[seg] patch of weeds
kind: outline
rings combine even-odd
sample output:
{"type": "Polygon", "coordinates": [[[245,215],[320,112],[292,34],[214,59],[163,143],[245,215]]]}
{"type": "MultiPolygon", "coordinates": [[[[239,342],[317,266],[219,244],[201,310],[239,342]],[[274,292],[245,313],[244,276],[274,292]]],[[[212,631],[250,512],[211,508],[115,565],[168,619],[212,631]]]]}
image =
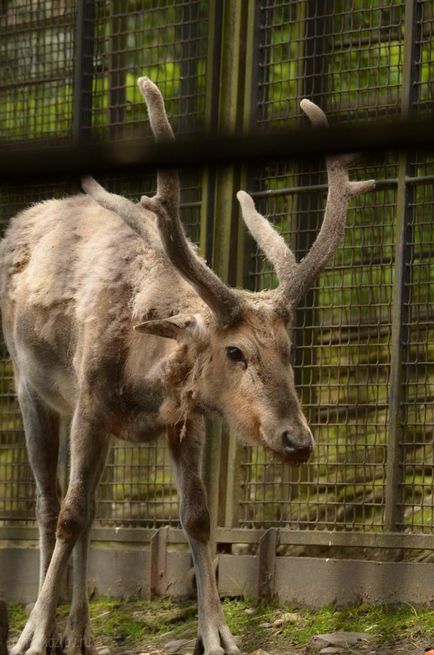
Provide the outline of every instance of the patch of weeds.
{"type": "MultiPolygon", "coordinates": [[[[247,653],[260,648],[273,652],[281,653],[292,647],[297,651],[315,635],[342,630],[366,632],[372,635],[377,643],[416,640],[434,643],[434,611],[423,608],[415,608],[409,605],[394,607],[361,605],[353,608],[337,609],[330,605],[315,611],[295,608],[291,605],[275,603],[257,603],[253,601],[225,599],[223,605],[226,620],[233,634],[239,637],[242,650],[247,653]]],[[[122,600],[103,597],[90,601],[90,613],[92,629],[98,645],[106,645],[115,653],[150,646],[161,648],[167,641],[182,637],[194,639],[197,627],[197,605],[195,601],[173,601],[169,599],[154,601],[146,601],[139,599],[122,600]]],[[[11,633],[18,633],[23,627],[27,618],[22,604],[12,603],[8,607],[11,633]]],[[[58,610],[60,632],[69,611],[69,604],[62,604],[58,610]]]]}
{"type": "Polygon", "coordinates": [[[349,631],[366,632],[372,635],[377,642],[385,642],[408,639],[415,639],[421,637],[428,641],[434,640],[434,611],[424,608],[415,608],[409,605],[394,607],[361,605],[357,607],[340,609],[330,606],[326,606],[316,611],[296,608],[287,604],[258,604],[237,600],[226,600],[224,604],[225,615],[231,630],[240,637],[243,649],[247,651],[259,648],[281,651],[290,646],[300,646],[308,643],[312,637],[318,634],[340,631],[349,631]],[[273,623],[288,612],[294,615],[294,620],[279,625],[273,623]]]}
{"type": "Polygon", "coordinates": [[[276,603],[258,603],[241,600],[226,600],[223,603],[224,612],[229,627],[233,634],[239,637],[242,645],[242,651],[248,651],[255,650],[261,647],[266,648],[272,644],[274,636],[273,625],[274,620],[279,616],[283,607],[276,603]]]}
{"type": "Polygon", "coordinates": [[[130,647],[136,644],[148,644],[157,643],[159,639],[170,633],[172,639],[189,628],[194,634],[196,629],[197,615],[196,605],[189,602],[175,602],[169,599],[158,601],[147,601],[136,599],[125,601],[101,598],[91,602],[90,609],[92,629],[95,637],[116,641],[130,647]]]}
{"type": "Polygon", "coordinates": [[[9,628],[12,633],[21,631],[25,625],[27,617],[25,612],[25,608],[23,604],[17,603],[8,603],[7,607],[8,611],[9,628]]]}
{"type": "Polygon", "coordinates": [[[117,600],[102,598],[90,603],[90,613],[92,629],[94,635],[97,639],[102,637],[111,641],[119,641],[129,645],[134,643],[143,638],[145,627],[143,620],[136,618],[133,609],[134,602],[122,602],[117,600]]]}
{"type": "MultiPolygon", "coordinates": [[[[434,634],[434,617],[432,611],[424,608],[418,609],[408,606],[395,607],[361,605],[353,608],[337,609],[331,606],[327,606],[317,611],[299,610],[301,621],[284,627],[281,634],[295,644],[306,643],[316,634],[340,631],[348,631],[367,632],[380,642],[390,641],[399,638],[411,638],[421,634],[427,636],[434,634]]],[[[294,610],[285,605],[287,611],[294,610]]]]}

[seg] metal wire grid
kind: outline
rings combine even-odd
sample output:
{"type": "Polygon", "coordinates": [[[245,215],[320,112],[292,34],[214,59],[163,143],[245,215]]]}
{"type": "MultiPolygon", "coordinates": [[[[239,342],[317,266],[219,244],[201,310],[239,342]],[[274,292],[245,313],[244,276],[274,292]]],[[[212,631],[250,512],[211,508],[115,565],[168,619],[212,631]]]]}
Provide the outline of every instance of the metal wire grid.
{"type": "MultiPolygon", "coordinates": [[[[166,99],[168,112],[177,132],[190,131],[203,122],[207,33],[207,2],[151,1],[146,4],[121,0],[110,3],[99,0],[96,4],[94,55],[90,72],[92,76],[91,125],[93,136],[112,138],[143,133],[147,113],[136,85],[136,77],[145,73],[159,85],[166,99]]],[[[3,139],[28,140],[40,137],[70,137],[72,128],[72,86],[75,22],[75,5],[48,4],[35,0],[24,2],[10,1],[0,19],[3,54],[0,67],[0,117],[3,139]]],[[[100,488],[97,515],[100,524],[133,525],[178,522],[178,511],[166,446],[163,442],[138,446],[115,441],[100,488]]],[[[12,388],[10,365],[3,346],[1,385],[5,388],[0,465],[0,518],[12,522],[32,521],[34,516],[34,485],[26,457],[19,409],[12,388]]],[[[22,190],[1,189],[2,217],[5,223],[18,211],[33,202],[67,192],[78,191],[78,184],[70,189],[48,182],[41,185],[31,185],[23,195],[22,190]]],[[[182,175],[182,218],[193,241],[200,240],[201,170],[182,175]]],[[[103,181],[109,189],[134,197],[154,191],[155,177],[127,179],[114,175],[103,181]]]]}
{"type": "MultiPolygon", "coordinates": [[[[0,525],[33,525],[35,515],[35,486],[32,473],[28,463],[22,420],[18,403],[15,395],[12,365],[5,346],[1,338],[0,344],[1,362],[0,369],[0,525]]],[[[21,187],[0,187],[0,222],[1,234],[8,223],[10,217],[31,203],[61,194],[65,189],[64,185],[46,182],[32,186],[27,197],[23,192],[21,187]]]]}
{"type": "Polygon", "coordinates": [[[402,46],[404,11],[404,2],[373,0],[325,0],[321,2],[300,0],[283,1],[266,0],[261,3],[258,20],[260,37],[257,49],[259,63],[257,124],[265,126],[284,124],[299,115],[299,101],[305,96],[321,105],[332,119],[336,115],[339,119],[352,117],[363,118],[398,112],[400,107],[400,89],[402,73],[402,46]]]}
{"type": "MultiPolygon", "coordinates": [[[[244,449],[239,521],[244,527],[277,524],[302,528],[381,529],[383,525],[390,360],[391,311],[396,188],[385,186],[358,201],[349,214],[345,240],[335,259],[300,306],[294,337],[294,368],[298,390],[317,441],[315,463],[290,473],[257,449],[244,449]]],[[[399,112],[403,59],[404,3],[371,1],[279,2],[262,2],[259,14],[259,39],[256,45],[259,62],[257,122],[267,128],[300,115],[299,100],[307,96],[322,106],[332,120],[357,119],[399,112]]],[[[263,212],[278,226],[300,258],[316,236],[322,216],[325,194],[314,189],[325,181],[323,164],[307,163],[300,166],[270,165],[259,171],[252,184],[263,212]]],[[[387,158],[355,172],[354,177],[384,179],[397,178],[396,160],[387,158]]],[[[271,286],[275,280],[257,252],[251,265],[251,279],[256,289],[271,286]]]]}
{"type": "MultiPolygon", "coordinates": [[[[132,137],[145,131],[146,111],[136,83],[137,77],[144,74],[157,83],[163,94],[169,116],[177,134],[193,131],[204,123],[205,109],[205,84],[208,29],[208,4],[202,1],[150,0],[147,4],[117,0],[111,3],[101,2],[97,3],[91,119],[93,134],[98,137],[132,137]]],[[[168,450],[163,442],[135,446],[117,441],[112,448],[107,467],[100,485],[97,518],[100,524],[133,525],[157,525],[163,523],[178,523],[178,503],[171,472],[168,450]]],[[[202,179],[201,170],[182,176],[183,200],[183,221],[193,241],[199,241],[202,179]]],[[[127,194],[133,192],[131,180],[111,180],[118,192],[127,194]]],[[[147,179],[148,193],[154,189],[153,181],[147,179]]],[[[146,192],[136,185],[135,195],[146,192]]]]}
{"type": "Polygon", "coordinates": [[[5,140],[21,141],[38,138],[56,138],[69,136],[72,118],[71,102],[72,96],[72,57],[74,41],[75,3],[46,2],[42,0],[10,0],[2,5],[0,12],[0,137],[5,140]]]}
{"type": "MultiPolygon", "coordinates": [[[[344,244],[299,308],[297,325],[293,333],[295,378],[304,409],[316,440],[314,463],[294,470],[276,463],[259,448],[244,448],[239,521],[242,526],[283,525],[302,528],[357,528],[370,531],[382,527],[385,489],[387,401],[390,360],[391,309],[393,262],[393,226],[395,207],[395,189],[386,187],[360,199],[353,206],[349,214],[344,244]]],[[[261,211],[268,215],[293,247],[299,259],[305,251],[306,243],[311,243],[322,220],[325,191],[306,191],[306,187],[266,198],[258,194],[257,201],[261,211]]],[[[255,253],[253,279],[255,289],[273,285],[273,275],[268,264],[255,253]]]]}
{"type": "Polygon", "coordinates": [[[34,515],[34,486],[33,477],[27,462],[27,455],[24,445],[24,436],[20,411],[17,405],[13,389],[13,374],[11,364],[4,344],[0,342],[0,400],[1,404],[0,413],[0,525],[7,525],[12,522],[32,520],[34,515]]]}
{"type": "Polygon", "coordinates": [[[145,3],[126,0],[116,0],[112,2],[97,2],[97,10],[91,119],[94,133],[103,136],[132,136],[143,133],[145,112],[143,100],[137,88],[137,77],[145,74],[158,85],[164,96],[168,112],[177,134],[191,130],[203,125],[205,112],[205,84],[208,29],[208,3],[198,0],[150,0],[145,3]]]}
{"type": "Polygon", "coordinates": [[[427,532],[434,532],[434,485],[433,481],[434,463],[434,304],[434,225],[433,220],[434,198],[434,183],[430,183],[414,185],[410,209],[410,232],[407,246],[410,250],[410,275],[408,285],[408,299],[405,309],[404,333],[403,384],[405,391],[404,410],[402,416],[402,428],[403,434],[401,451],[402,495],[402,526],[408,529],[427,532]]]}

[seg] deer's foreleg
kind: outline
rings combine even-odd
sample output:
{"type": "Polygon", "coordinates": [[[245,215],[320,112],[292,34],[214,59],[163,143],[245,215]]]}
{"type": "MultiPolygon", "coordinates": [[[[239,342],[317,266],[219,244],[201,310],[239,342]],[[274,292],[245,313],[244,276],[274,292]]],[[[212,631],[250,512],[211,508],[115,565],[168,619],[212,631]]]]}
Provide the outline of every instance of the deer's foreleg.
{"type": "MultiPolygon", "coordinates": [[[[36,602],[17,644],[12,650],[12,655],[44,655],[54,630],[56,610],[62,576],[73,548],[78,539],[89,528],[92,517],[91,510],[91,502],[107,450],[107,442],[105,436],[97,424],[77,411],[74,417],[71,428],[71,469],[69,486],[58,517],[55,546],[47,572],[36,602]]],[[[84,641],[80,644],[82,653],[86,653],[86,645],[84,641]]]]}
{"type": "Polygon", "coordinates": [[[194,653],[205,653],[205,655],[239,655],[239,650],[226,623],[220,603],[209,544],[210,524],[204,485],[200,477],[200,458],[204,429],[202,420],[196,419],[189,422],[186,435],[181,439],[179,430],[173,427],[169,434],[169,443],[180,499],[180,516],[182,525],[191,546],[195,568],[198,599],[199,619],[198,641],[194,653]]]}

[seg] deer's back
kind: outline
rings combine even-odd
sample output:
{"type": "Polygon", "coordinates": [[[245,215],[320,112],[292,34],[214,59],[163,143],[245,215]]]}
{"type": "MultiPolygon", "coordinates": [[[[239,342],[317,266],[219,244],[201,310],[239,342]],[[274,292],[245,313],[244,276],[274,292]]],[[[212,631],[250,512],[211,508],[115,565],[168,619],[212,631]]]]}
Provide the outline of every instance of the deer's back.
{"type": "Polygon", "coordinates": [[[119,349],[119,343],[132,328],[132,321],[178,312],[183,288],[188,297],[193,291],[167,263],[165,256],[135,234],[116,214],[102,208],[87,196],[81,195],[59,200],[50,200],[31,207],[13,218],[0,247],[0,288],[3,324],[7,345],[14,362],[35,372],[42,362],[49,365],[57,384],[64,387],[66,395],[74,396],[81,368],[94,358],[117,357],[113,344],[119,349]],[[91,358],[88,351],[90,347],[94,350],[91,358]]]}

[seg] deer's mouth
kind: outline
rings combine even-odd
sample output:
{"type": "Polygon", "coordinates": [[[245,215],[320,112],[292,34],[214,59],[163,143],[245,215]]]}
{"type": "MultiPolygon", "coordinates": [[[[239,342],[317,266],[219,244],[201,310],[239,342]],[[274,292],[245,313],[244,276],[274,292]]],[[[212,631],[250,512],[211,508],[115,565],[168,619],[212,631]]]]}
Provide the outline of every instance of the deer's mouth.
{"type": "Polygon", "coordinates": [[[313,452],[313,443],[305,446],[297,447],[291,449],[287,448],[279,449],[272,447],[266,438],[264,433],[261,429],[260,433],[261,443],[265,450],[272,454],[274,458],[287,465],[296,466],[307,463],[311,459],[313,452]]]}
{"type": "Polygon", "coordinates": [[[313,452],[312,448],[304,448],[298,453],[294,453],[289,455],[285,453],[282,458],[285,463],[288,464],[298,466],[302,464],[307,463],[311,458],[313,452]]]}

